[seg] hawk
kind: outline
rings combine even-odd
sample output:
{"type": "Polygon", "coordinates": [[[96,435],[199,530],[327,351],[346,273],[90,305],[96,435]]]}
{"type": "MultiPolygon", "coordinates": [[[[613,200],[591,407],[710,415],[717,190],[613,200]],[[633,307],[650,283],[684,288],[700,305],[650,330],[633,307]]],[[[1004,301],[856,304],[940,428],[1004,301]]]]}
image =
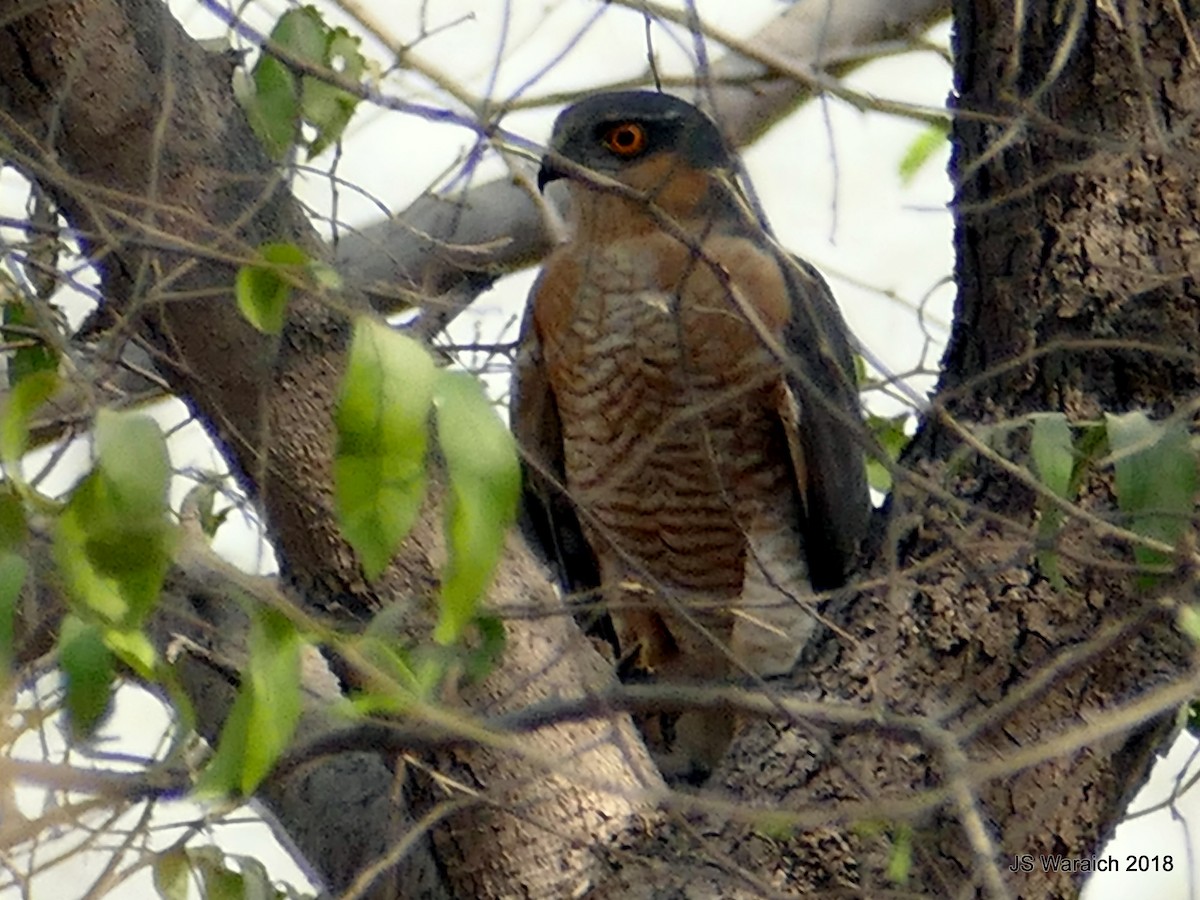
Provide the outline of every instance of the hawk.
{"type": "MultiPolygon", "coordinates": [[[[863,455],[855,430],[860,418],[854,363],[846,328],[821,276],[778,248],[749,208],[734,179],[734,161],[715,124],[696,107],[666,94],[632,91],[593,95],[559,115],[538,177],[539,189],[560,179],[567,184],[569,239],[550,255],[530,294],[514,372],[511,422],[525,459],[523,530],[569,592],[597,590],[609,613],[625,667],[667,682],[710,683],[749,673],[765,677],[786,673],[795,665],[816,625],[814,593],[842,585],[867,524],[870,507],[863,455]]],[[[667,776],[692,777],[709,772],[728,745],[734,724],[728,715],[696,712],[643,732],[667,776]]]]}

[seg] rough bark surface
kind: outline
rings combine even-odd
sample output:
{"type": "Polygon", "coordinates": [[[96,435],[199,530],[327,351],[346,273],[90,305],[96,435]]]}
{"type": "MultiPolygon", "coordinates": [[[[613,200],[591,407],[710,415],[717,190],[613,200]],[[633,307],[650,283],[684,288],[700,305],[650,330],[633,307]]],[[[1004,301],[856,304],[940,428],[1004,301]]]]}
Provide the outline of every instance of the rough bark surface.
{"type": "MultiPolygon", "coordinates": [[[[903,890],[917,896],[1059,897],[1077,893],[1078,875],[1008,872],[1012,855],[1094,853],[1141,781],[1177,706],[1200,691],[1191,646],[1173,629],[1174,599],[1186,589],[1186,568],[1153,595],[1136,590],[1128,541],[1103,523],[1116,518],[1110,475],[1097,468],[1056,541],[1065,587],[1053,587],[1034,562],[1038,495],[1019,428],[997,442],[976,441],[980,426],[1056,410],[1079,422],[1139,407],[1159,416],[1187,409],[1200,383],[1195,169],[1200,60],[1177,5],[1153,3],[1018,4],[958,2],[955,154],[959,300],[945,373],[856,586],[825,610],[836,626],[797,676],[766,691],[791,705],[743,730],[715,780],[700,794],[666,792],[625,714],[611,713],[513,735],[487,728],[487,719],[540,702],[578,699],[612,684],[612,670],[582,637],[521,545],[511,544],[492,595],[494,609],[509,616],[507,657],[486,683],[449,700],[478,739],[424,758],[391,744],[319,760],[270,785],[267,795],[282,823],[334,891],[346,888],[366,864],[410,846],[371,897],[638,897],[885,896],[898,888],[888,873],[899,835],[911,827],[912,871],[903,890]],[[358,854],[346,853],[349,834],[363,836],[358,854]]],[[[47,4],[0,1],[0,129],[13,163],[54,194],[101,268],[114,357],[130,334],[145,342],[172,385],[210,427],[269,522],[291,591],[309,609],[352,622],[394,603],[422,617],[443,552],[436,498],[388,574],[368,585],[338,534],[330,500],[331,411],[354,298],[299,297],[278,342],[252,332],[229,300],[235,267],[266,240],[294,240],[323,252],[233,105],[225,63],[200,51],[155,0],[86,0],[47,4]]],[[[220,589],[187,580],[176,579],[161,634],[186,633],[236,670],[238,618],[220,589]]],[[[215,733],[229,701],[217,665],[196,665],[190,676],[207,734],[215,733]]],[[[321,697],[314,695],[305,735],[330,732],[321,697]]]]}

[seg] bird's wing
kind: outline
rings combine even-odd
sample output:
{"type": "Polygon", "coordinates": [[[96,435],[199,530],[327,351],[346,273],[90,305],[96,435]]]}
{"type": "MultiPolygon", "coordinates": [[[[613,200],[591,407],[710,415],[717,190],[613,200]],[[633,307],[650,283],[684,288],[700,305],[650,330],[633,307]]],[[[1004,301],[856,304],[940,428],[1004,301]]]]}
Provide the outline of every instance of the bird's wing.
{"type": "Polygon", "coordinates": [[[533,288],[522,324],[511,382],[511,426],[522,455],[523,485],[519,524],[527,543],[551,569],[565,592],[576,593],[595,589],[601,584],[597,560],[583,533],[575,506],[565,490],[565,465],[562,429],[558,408],[548,380],[540,342],[535,329],[533,312],[538,290],[542,282],[541,277],[533,288]]]}
{"type": "Polygon", "coordinates": [[[841,586],[854,563],[868,526],[871,507],[861,432],[861,410],[849,331],[824,279],[812,266],[774,246],[766,227],[751,207],[736,180],[721,179],[724,232],[740,235],[762,249],[764,237],[772,246],[770,252],[785,278],[789,311],[781,336],[787,369],[787,390],[779,411],[805,513],[803,526],[810,581],[819,591],[841,586]]]}
{"type": "Polygon", "coordinates": [[[843,585],[866,532],[871,508],[860,429],[861,411],[849,332],[822,276],[803,261],[781,255],[779,262],[787,280],[792,312],[783,332],[783,345],[787,355],[787,408],[781,411],[805,512],[804,533],[810,576],[815,589],[826,590],[843,585]]]}

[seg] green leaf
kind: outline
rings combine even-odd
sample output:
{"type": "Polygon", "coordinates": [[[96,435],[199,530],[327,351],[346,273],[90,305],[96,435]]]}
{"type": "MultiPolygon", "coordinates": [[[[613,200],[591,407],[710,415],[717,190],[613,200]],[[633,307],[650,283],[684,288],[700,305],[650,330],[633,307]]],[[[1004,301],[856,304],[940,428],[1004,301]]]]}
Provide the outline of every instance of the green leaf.
{"type": "Polygon", "coordinates": [[[27,526],[23,507],[11,484],[5,482],[0,488],[0,684],[13,668],[15,648],[15,626],[20,594],[28,573],[28,565],[23,555],[27,533],[27,526]]]}
{"type": "MultiPolygon", "coordinates": [[[[888,461],[895,462],[910,439],[904,430],[910,417],[906,412],[892,417],[885,417],[872,414],[867,417],[867,427],[885,451],[888,461]]],[[[872,488],[882,493],[887,493],[892,487],[891,473],[884,462],[870,456],[867,461],[869,483],[872,488]]]]}
{"type": "Polygon", "coordinates": [[[922,131],[907,148],[899,164],[899,173],[902,184],[908,185],[934,154],[946,145],[948,132],[946,125],[934,124],[922,131]]]}
{"type": "Polygon", "coordinates": [[[156,603],[174,547],[175,531],[168,518],[167,492],[170,478],[170,465],[164,438],[156,423],[145,416],[101,410],[97,417],[95,432],[96,463],[93,471],[76,486],[55,528],[55,555],[75,602],[113,626],[138,628],[156,603]]]}
{"type": "Polygon", "coordinates": [[[244,680],[239,690],[221,731],[216,751],[197,780],[196,793],[199,797],[221,797],[238,793],[242,784],[243,760],[245,749],[251,738],[251,725],[254,703],[248,685],[244,680]]]}
{"type": "Polygon", "coordinates": [[[14,658],[14,633],[17,608],[21,591],[28,573],[28,564],[22,556],[12,550],[0,550],[0,684],[6,679],[7,674],[12,671],[14,658]]]}
{"type": "Polygon", "coordinates": [[[118,659],[139,676],[149,681],[155,680],[158,662],[156,649],[145,633],[139,629],[108,628],[104,632],[105,643],[118,659]]]}
{"type": "Polygon", "coordinates": [[[74,615],[67,614],[62,622],[58,644],[59,663],[66,677],[66,707],[70,723],[75,731],[83,735],[90,735],[108,710],[113,678],[113,660],[98,626],[84,622],[74,615]]]}
{"type": "MultiPolygon", "coordinates": [[[[288,62],[273,53],[273,47],[265,47],[254,70],[250,85],[239,92],[239,98],[251,125],[273,160],[282,161],[297,139],[301,117],[300,88],[288,62]]],[[[284,53],[311,65],[322,65],[326,39],[326,28],[315,9],[308,7],[287,11],[278,21],[270,36],[272,44],[284,53]]]]}
{"type": "Polygon", "coordinates": [[[1181,632],[1195,643],[1200,646],[1200,610],[1191,605],[1183,605],[1178,608],[1177,619],[1177,625],[1181,632]]]}
{"type": "Polygon", "coordinates": [[[166,442],[158,425],[149,417],[136,414],[114,412],[103,409],[97,414],[94,436],[98,471],[103,477],[106,490],[114,505],[111,512],[122,520],[139,524],[159,525],[168,511],[167,492],[171,468],[166,442]]]}
{"type": "Polygon", "coordinates": [[[0,482],[0,549],[17,550],[24,546],[28,531],[24,509],[19,496],[15,492],[11,483],[0,482]]]}
{"type": "Polygon", "coordinates": [[[1063,499],[1070,499],[1070,487],[1075,461],[1072,445],[1071,429],[1064,415],[1060,413],[1049,413],[1032,415],[1031,452],[1036,474],[1041,483],[1063,499]]]}
{"type": "MultiPolygon", "coordinates": [[[[1040,481],[1058,496],[1069,500],[1073,494],[1072,481],[1077,459],[1073,450],[1071,428],[1061,412],[1031,415],[1031,454],[1035,473],[1040,481]]],[[[1052,548],[1063,518],[1061,509],[1039,496],[1037,503],[1039,514],[1037,559],[1039,568],[1057,590],[1066,590],[1066,584],[1058,567],[1058,555],[1052,548]]]]}
{"type": "Polygon", "coordinates": [[[866,362],[862,355],[855,353],[853,357],[856,385],[861,387],[868,382],[868,372],[866,362]]]}
{"type": "Polygon", "coordinates": [[[480,643],[467,657],[464,675],[472,682],[481,682],[493,671],[501,658],[506,644],[506,633],[502,619],[496,616],[478,615],[474,619],[480,635],[480,643]]]}
{"type": "Polygon", "coordinates": [[[247,320],[257,329],[266,334],[279,334],[283,329],[287,304],[294,286],[298,283],[309,263],[309,256],[297,245],[286,243],[271,243],[259,248],[260,263],[239,268],[235,281],[235,294],[239,309],[247,320]]]}
{"type": "Polygon", "coordinates": [[[313,6],[290,10],[281,17],[270,35],[271,42],[264,50],[249,82],[236,86],[235,93],[256,133],[273,159],[282,161],[298,139],[300,122],[307,122],[316,133],[306,152],[310,160],[341,138],[360,101],[359,96],[322,78],[302,72],[320,68],[341,80],[360,82],[369,64],[360,52],[360,41],[343,28],[330,29],[313,6]]]}
{"type": "Polygon", "coordinates": [[[335,414],[337,437],[334,465],[335,503],[342,531],[359,556],[365,573],[371,580],[383,572],[399,544],[414,524],[425,496],[428,426],[436,369],[428,352],[417,342],[363,316],[356,322],[347,366],[335,414]]]}
{"type": "Polygon", "coordinates": [[[289,10],[281,16],[270,36],[272,41],[288,54],[310,64],[317,65],[322,62],[326,46],[328,29],[316,8],[313,5],[289,10]]]}
{"type": "Polygon", "coordinates": [[[300,123],[299,92],[295,77],[284,63],[264,52],[255,68],[249,84],[235,91],[249,122],[271,159],[278,161],[284,160],[297,138],[300,123]]]}
{"type": "Polygon", "coordinates": [[[343,280],[335,268],[318,260],[310,260],[307,269],[308,275],[316,286],[324,290],[335,291],[341,290],[343,286],[343,280]]]}
{"type": "MultiPolygon", "coordinates": [[[[130,605],[122,594],[121,587],[116,579],[105,577],[94,563],[89,552],[89,535],[86,527],[88,514],[76,511],[69,505],[56,524],[54,532],[54,548],[55,558],[73,599],[84,608],[108,623],[125,621],[130,615],[130,605]]],[[[71,505],[89,507],[94,504],[78,499],[92,492],[93,476],[89,476],[76,489],[71,505]]]]}
{"type": "Polygon", "coordinates": [[[257,614],[251,634],[249,674],[254,696],[253,732],[254,739],[247,748],[241,786],[243,795],[250,795],[289,745],[301,715],[300,657],[303,641],[293,624],[279,612],[265,608],[257,614]]]}
{"type": "MultiPolygon", "coordinates": [[[[1172,545],[1176,544],[1193,515],[1198,483],[1196,458],[1191,449],[1187,424],[1178,417],[1159,422],[1153,421],[1139,410],[1121,415],[1105,414],[1108,442],[1114,464],[1116,493],[1119,508],[1128,518],[1128,528],[1140,535],[1172,545]]],[[[1168,555],[1136,545],[1133,552],[1140,565],[1159,568],[1170,561],[1168,555]]],[[[1151,572],[1138,580],[1141,588],[1152,586],[1157,576],[1151,572]]]]}
{"type": "Polygon", "coordinates": [[[1189,732],[1194,738],[1200,735],[1200,702],[1194,701],[1186,707],[1186,725],[1189,732]]]}
{"type": "Polygon", "coordinates": [[[235,701],[222,732],[216,752],[199,780],[198,791],[207,794],[239,793],[246,797],[252,794],[290,743],[301,714],[300,665],[302,638],[288,619],[274,610],[262,609],[254,614],[249,643],[249,660],[235,701]]]}
{"type": "MultiPolygon", "coordinates": [[[[58,354],[46,343],[36,340],[32,346],[21,346],[10,352],[7,358],[8,382],[11,389],[29,376],[41,372],[56,372],[58,365],[58,354]]],[[[13,301],[4,304],[3,321],[5,325],[25,326],[27,328],[37,328],[39,324],[36,317],[24,302],[13,301]]],[[[15,339],[23,342],[31,339],[24,335],[14,335],[15,339]]]]}
{"type": "Polygon", "coordinates": [[[789,841],[797,835],[798,830],[794,816],[782,811],[756,810],[754,816],[754,829],[756,833],[772,841],[781,842],[789,841]]]}
{"type": "Polygon", "coordinates": [[[207,538],[212,538],[227,519],[233,507],[227,507],[218,513],[215,509],[215,502],[220,493],[218,482],[213,479],[205,479],[190,489],[184,499],[181,510],[196,516],[202,532],[207,538]]]}
{"type": "Polygon", "coordinates": [[[901,885],[906,884],[911,871],[913,859],[911,840],[911,829],[905,825],[899,825],[893,835],[892,849],[888,864],[888,877],[894,884],[901,885]]]}
{"type": "Polygon", "coordinates": [[[348,642],[348,649],[362,658],[377,674],[373,676],[368,686],[354,695],[353,708],[363,715],[404,715],[417,693],[418,679],[413,655],[396,634],[374,633],[375,620],[389,615],[393,610],[402,610],[402,604],[392,604],[384,608],[372,621],[365,633],[348,642]]]}
{"type": "Polygon", "coordinates": [[[273,900],[280,895],[273,886],[269,875],[265,866],[256,858],[244,855],[238,855],[234,857],[238,865],[243,882],[243,889],[242,900],[273,900]]]}
{"type": "Polygon", "coordinates": [[[202,894],[205,900],[247,900],[243,880],[240,874],[228,868],[223,852],[213,846],[186,850],[196,873],[202,883],[202,894]]]}
{"type": "Polygon", "coordinates": [[[55,371],[41,371],[25,376],[9,393],[0,424],[0,460],[10,478],[16,478],[20,470],[20,461],[28,446],[29,421],[38,408],[58,389],[59,379],[55,371]]]}
{"type": "Polygon", "coordinates": [[[442,576],[440,614],[434,639],[445,646],[457,642],[464,628],[474,617],[478,604],[488,586],[515,514],[520,487],[520,471],[514,439],[488,400],[478,379],[464,372],[442,371],[437,380],[435,399],[438,443],[446,463],[449,485],[447,512],[448,561],[442,576]]]}
{"type": "MultiPolygon", "coordinates": [[[[308,149],[307,158],[311,159],[341,138],[360,101],[358,96],[317,77],[306,76],[302,83],[301,115],[317,132],[308,149]]],[[[366,62],[359,49],[360,41],[342,27],[329,32],[321,63],[329,71],[349,80],[357,81],[361,79],[366,67],[366,62]]]]}
{"type": "Polygon", "coordinates": [[[154,884],[159,896],[165,900],[187,900],[189,893],[189,882],[191,871],[191,866],[187,853],[181,849],[173,849],[159,854],[155,859],[152,867],[154,884]]]}

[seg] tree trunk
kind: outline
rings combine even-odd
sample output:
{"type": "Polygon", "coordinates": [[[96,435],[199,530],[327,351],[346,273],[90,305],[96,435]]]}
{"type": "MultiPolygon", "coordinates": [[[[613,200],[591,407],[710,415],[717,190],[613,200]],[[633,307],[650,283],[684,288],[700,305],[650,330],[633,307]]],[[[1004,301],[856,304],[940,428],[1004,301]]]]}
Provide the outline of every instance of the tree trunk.
{"type": "MultiPolygon", "coordinates": [[[[1140,589],[1114,495],[1110,468],[1093,465],[1051,546],[1063,579],[1056,584],[1038,565],[1038,520],[1050,501],[1029,470],[1027,415],[1051,410],[1079,423],[1138,408],[1160,417],[1187,408],[1197,390],[1200,332],[1192,270],[1199,196],[1193,188],[1200,59],[1181,3],[1016,4],[960,1],[957,5],[955,158],[959,300],[943,377],[854,586],[824,610],[835,627],[792,682],[689,700],[732,704],[753,718],[705,792],[666,792],[614,695],[607,713],[535,727],[515,737],[495,730],[426,758],[408,755],[401,740],[324,758],[284,777],[266,792],[286,828],[336,891],[384,854],[404,858],[372,896],[750,897],[834,893],[875,897],[896,889],[896,862],[912,849],[906,891],[937,896],[1072,896],[1078,874],[1008,871],[1013,855],[1095,853],[1143,778],[1179,707],[1199,690],[1192,645],[1173,627],[1191,557],[1184,541],[1177,575],[1140,589]],[[359,854],[346,853],[350,833],[364,834],[359,854]]],[[[108,319],[150,345],[164,374],[211,429],[270,524],[288,584],[299,603],[351,623],[393,603],[421,613],[443,553],[436,499],[386,576],[368,585],[338,532],[330,498],[331,414],[353,298],[298,297],[278,342],[253,333],[229,300],[235,267],[266,240],[294,240],[323,252],[232,101],[226,64],[197,48],[156,0],[96,0],[32,5],[0,0],[0,129],[12,161],[54,195],[101,266],[108,319]]],[[[613,689],[612,671],[579,634],[522,546],[513,541],[491,596],[494,609],[511,612],[506,660],[488,680],[459,699],[489,721],[537,703],[567,705],[613,689]]],[[[208,616],[197,638],[235,659],[227,599],[182,575],[168,635],[208,616]]],[[[215,733],[228,700],[203,708],[206,733],[215,733]]],[[[314,700],[312,735],[337,729],[314,700]]]]}

